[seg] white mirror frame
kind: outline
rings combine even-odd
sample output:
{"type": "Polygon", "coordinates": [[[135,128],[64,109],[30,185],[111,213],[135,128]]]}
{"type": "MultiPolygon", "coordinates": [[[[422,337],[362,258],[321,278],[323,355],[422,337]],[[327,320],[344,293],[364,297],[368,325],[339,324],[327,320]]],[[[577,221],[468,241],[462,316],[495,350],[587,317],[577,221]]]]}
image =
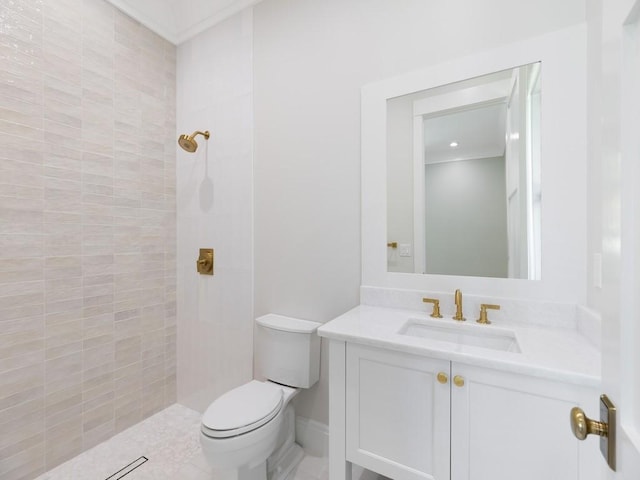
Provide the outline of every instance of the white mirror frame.
{"type": "Polygon", "coordinates": [[[502,47],[363,86],[361,95],[362,262],[362,286],[452,292],[458,288],[475,295],[521,298],[582,304],[586,302],[587,220],[586,215],[587,161],[586,148],[587,110],[586,25],[579,25],[502,47]],[[541,210],[542,254],[541,281],[387,272],[387,187],[386,104],[388,99],[539,61],[542,61],[541,160],[542,205],[541,210]]]}

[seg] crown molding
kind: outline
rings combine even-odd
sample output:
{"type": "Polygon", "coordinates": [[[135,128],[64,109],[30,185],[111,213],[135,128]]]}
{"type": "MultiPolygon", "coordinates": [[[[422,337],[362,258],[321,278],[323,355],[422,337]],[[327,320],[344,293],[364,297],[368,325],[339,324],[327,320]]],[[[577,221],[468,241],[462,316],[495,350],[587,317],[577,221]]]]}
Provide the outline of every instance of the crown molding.
{"type": "Polygon", "coordinates": [[[212,1],[208,3],[207,11],[199,10],[203,13],[194,21],[189,19],[187,15],[177,15],[181,10],[191,11],[193,0],[188,3],[183,0],[154,0],[147,2],[146,9],[143,1],[137,0],[106,0],[121,11],[173,44],[178,45],[189,40],[200,33],[243,10],[260,2],[262,0],[236,0],[225,5],[220,1],[212,1]]]}

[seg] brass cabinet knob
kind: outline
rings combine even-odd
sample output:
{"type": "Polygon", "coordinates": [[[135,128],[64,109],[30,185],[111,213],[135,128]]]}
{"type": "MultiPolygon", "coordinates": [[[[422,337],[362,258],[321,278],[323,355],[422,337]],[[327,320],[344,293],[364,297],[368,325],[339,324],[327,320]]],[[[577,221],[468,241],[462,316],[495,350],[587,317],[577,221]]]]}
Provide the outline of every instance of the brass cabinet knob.
{"type": "Polygon", "coordinates": [[[608,436],[608,424],[590,419],[587,417],[582,409],[578,407],[571,408],[570,414],[571,428],[575,436],[580,440],[584,440],[590,434],[606,437],[608,436]]]}
{"type": "Polygon", "coordinates": [[[439,383],[444,384],[446,384],[448,381],[448,376],[447,374],[443,372],[439,372],[437,375],[437,379],[439,383]]]}
{"type": "Polygon", "coordinates": [[[455,376],[454,377],[454,383],[457,387],[461,387],[464,386],[465,382],[463,377],[458,375],[457,375],[455,376]]]}

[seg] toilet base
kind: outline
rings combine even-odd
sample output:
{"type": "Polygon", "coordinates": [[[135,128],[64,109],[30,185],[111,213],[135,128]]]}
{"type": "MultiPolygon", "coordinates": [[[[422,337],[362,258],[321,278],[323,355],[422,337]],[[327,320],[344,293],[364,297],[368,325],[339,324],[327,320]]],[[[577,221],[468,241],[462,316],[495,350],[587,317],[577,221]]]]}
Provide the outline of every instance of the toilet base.
{"type": "Polygon", "coordinates": [[[285,409],[282,428],[280,432],[281,436],[278,442],[279,446],[270,456],[267,460],[267,480],[286,480],[288,475],[298,464],[301,460],[304,454],[302,449],[295,441],[295,414],[293,406],[290,403],[285,409]]]}
{"type": "Polygon", "coordinates": [[[295,442],[295,414],[293,406],[289,403],[282,414],[282,423],[276,445],[280,445],[267,459],[257,463],[249,463],[244,465],[239,468],[231,470],[227,469],[221,470],[215,467],[217,480],[286,480],[293,477],[291,474],[303,458],[304,454],[302,447],[295,442]]]}
{"type": "Polygon", "coordinates": [[[277,462],[273,471],[267,472],[270,474],[267,480],[287,480],[291,474],[301,461],[304,455],[302,447],[296,443],[293,443],[277,462]]]}
{"type": "Polygon", "coordinates": [[[303,448],[299,445],[293,442],[282,454],[276,461],[272,458],[252,467],[244,466],[238,469],[232,470],[219,470],[215,471],[217,479],[222,480],[289,480],[293,478],[296,468],[304,456],[303,448]]]}

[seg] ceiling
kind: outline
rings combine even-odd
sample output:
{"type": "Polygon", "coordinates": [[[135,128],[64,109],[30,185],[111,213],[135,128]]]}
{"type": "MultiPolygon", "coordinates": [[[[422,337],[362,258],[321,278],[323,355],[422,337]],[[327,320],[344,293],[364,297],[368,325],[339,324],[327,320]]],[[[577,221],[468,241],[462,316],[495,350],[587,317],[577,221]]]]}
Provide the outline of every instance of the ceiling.
{"type": "Polygon", "coordinates": [[[449,161],[496,157],[504,155],[505,149],[506,115],[506,102],[470,108],[425,119],[424,124],[425,146],[425,163],[439,163],[449,161]],[[456,147],[451,147],[451,142],[457,142],[456,147]]]}
{"type": "Polygon", "coordinates": [[[127,14],[167,40],[176,45],[188,40],[203,31],[233,15],[247,7],[260,2],[262,0],[106,0],[117,8],[127,14]]]}

